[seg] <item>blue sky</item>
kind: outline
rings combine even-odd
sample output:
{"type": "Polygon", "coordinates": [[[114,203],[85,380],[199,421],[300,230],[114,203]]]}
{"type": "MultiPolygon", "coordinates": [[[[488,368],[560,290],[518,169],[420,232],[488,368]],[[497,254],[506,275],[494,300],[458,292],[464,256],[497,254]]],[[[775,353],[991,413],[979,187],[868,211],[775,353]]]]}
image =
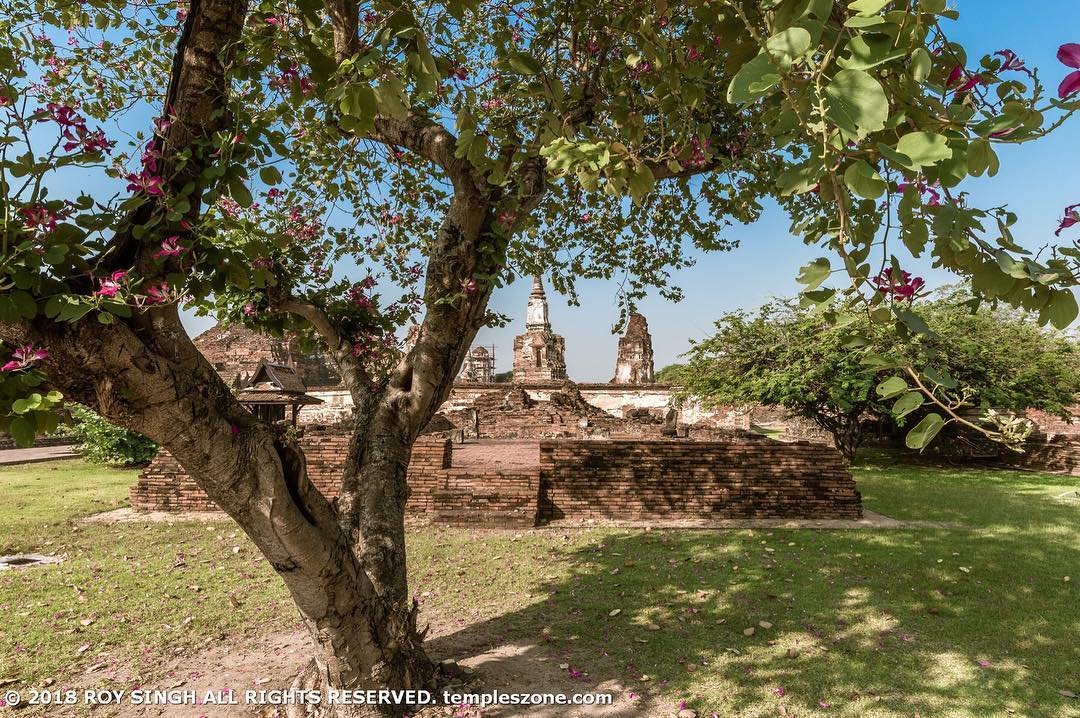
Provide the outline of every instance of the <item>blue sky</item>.
{"type": "MultiPolygon", "coordinates": [[[[807,247],[789,233],[787,215],[774,207],[753,225],[730,227],[728,236],[741,244],[732,252],[697,255],[698,265],[675,274],[674,281],[685,290],[686,299],[676,304],[651,296],[638,306],[650,323],[657,369],[676,360],[689,347],[689,340],[707,336],[717,315],[733,309],[756,307],[774,296],[791,296],[799,290],[795,278],[800,266],[823,253],[817,247],[807,247]]],[[[1047,138],[1020,148],[1007,147],[1000,151],[1003,166],[997,177],[966,181],[962,188],[971,192],[974,205],[988,207],[1006,203],[1020,216],[1015,232],[1018,241],[1031,250],[1052,242],[1063,207],[1080,201],[1080,118],[1047,138]]],[[[965,45],[972,58],[1007,47],[1024,57],[1030,67],[1039,68],[1043,82],[1054,89],[1068,70],[1056,60],[1056,49],[1065,42],[1080,42],[1080,26],[1075,18],[1079,0],[955,0],[951,4],[961,12],[961,18],[947,29],[951,37],[965,45]]],[[[607,381],[612,377],[618,338],[609,331],[618,314],[615,282],[582,282],[580,307],[571,307],[549,290],[548,296],[553,329],[565,337],[569,377],[578,381],[607,381]]],[[[524,330],[524,314],[531,282],[520,280],[496,293],[491,307],[513,318],[508,327],[482,330],[476,343],[496,346],[498,370],[511,368],[513,336],[524,330]]],[[[956,280],[947,272],[931,269],[925,263],[913,265],[932,287],[956,280]]]]}

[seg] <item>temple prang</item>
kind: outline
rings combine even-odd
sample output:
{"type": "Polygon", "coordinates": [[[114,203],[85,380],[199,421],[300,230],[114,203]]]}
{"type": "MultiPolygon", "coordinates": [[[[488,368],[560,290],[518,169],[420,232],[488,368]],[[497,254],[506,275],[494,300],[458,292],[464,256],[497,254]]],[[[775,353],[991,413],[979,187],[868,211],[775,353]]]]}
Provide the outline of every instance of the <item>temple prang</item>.
{"type": "Polygon", "coordinates": [[[537,275],[534,279],[528,303],[525,333],[514,338],[513,378],[515,382],[526,382],[563,380],[567,378],[565,358],[565,341],[563,337],[552,332],[549,319],[547,302],[541,278],[537,275]]]}
{"type": "Polygon", "coordinates": [[[625,333],[619,340],[614,377],[610,382],[618,384],[646,384],[655,382],[654,363],[652,341],[646,318],[638,313],[631,313],[625,333]]]}

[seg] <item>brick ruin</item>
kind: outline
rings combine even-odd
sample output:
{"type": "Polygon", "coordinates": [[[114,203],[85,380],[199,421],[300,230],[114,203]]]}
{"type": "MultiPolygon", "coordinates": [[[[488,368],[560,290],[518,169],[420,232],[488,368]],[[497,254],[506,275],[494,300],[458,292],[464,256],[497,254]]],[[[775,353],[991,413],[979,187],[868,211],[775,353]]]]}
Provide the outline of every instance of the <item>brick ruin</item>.
{"type": "MultiPolygon", "coordinates": [[[[442,432],[418,438],[408,469],[408,514],[444,525],[520,528],[559,522],[666,520],[707,522],[716,519],[786,518],[857,519],[862,515],[860,496],[850,475],[834,450],[807,442],[783,443],[757,437],[732,437],[727,441],[546,439],[536,442],[454,443],[442,432]]],[[[131,505],[138,510],[194,511],[215,509],[210,500],[167,452],[160,452],[131,489],[131,505]]],[[[348,434],[334,427],[309,427],[302,438],[312,482],[330,497],[339,489],[341,459],[348,447],[348,434]]]]}
{"type": "Polygon", "coordinates": [[[514,348],[513,377],[515,382],[524,382],[562,380],[567,378],[565,358],[565,341],[563,337],[553,333],[548,314],[548,306],[541,278],[536,275],[528,302],[525,333],[514,338],[514,348]]]}
{"type": "Polygon", "coordinates": [[[289,338],[274,337],[258,333],[242,325],[229,326],[218,324],[198,336],[192,341],[228,385],[237,388],[245,388],[263,360],[293,367],[307,387],[332,387],[341,384],[340,376],[329,359],[318,354],[302,353],[296,350],[294,341],[289,338]]]}
{"type": "Polygon", "coordinates": [[[625,334],[619,340],[614,377],[611,383],[624,384],[654,383],[655,379],[652,342],[645,316],[633,312],[629,318],[625,334]]]}

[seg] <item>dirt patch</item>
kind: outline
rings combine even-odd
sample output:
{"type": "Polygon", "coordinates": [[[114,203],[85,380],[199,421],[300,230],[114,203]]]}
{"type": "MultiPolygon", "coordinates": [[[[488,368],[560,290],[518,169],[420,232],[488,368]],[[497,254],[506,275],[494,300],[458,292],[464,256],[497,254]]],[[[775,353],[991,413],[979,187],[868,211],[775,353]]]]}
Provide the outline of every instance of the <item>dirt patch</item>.
{"type": "MultiPolygon", "coordinates": [[[[308,660],[311,644],[305,629],[275,631],[253,638],[229,639],[218,637],[209,640],[202,648],[190,654],[164,658],[137,677],[124,670],[119,661],[105,662],[66,684],[49,686],[53,690],[128,690],[194,691],[198,704],[140,706],[126,701],[122,705],[90,708],[86,704],[47,708],[27,707],[18,714],[25,716],[88,716],[116,718],[237,718],[241,717],[276,718],[283,714],[278,706],[263,704],[245,705],[245,691],[286,691],[308,660]],[[227,698],[231,694],[235,703],[209,704],[201,699],[209,691],[227,698]]],[[[472,627],[466,631],[433,639],[430,651],[435,661],[455,657],[462,677],[446,689],[455,692],[481,694],[492,691],[535,694],[611,694],[612,704],[599,706],[497,706],[466,710],[454,706],[429,708],[415,714],[413,718],[443,718],[461,714],[473,718],[639,718],[665,714],[652,711],[650,699],[633,694],[615,682],[587,683],[560,667],[560,659],[550,648],[514,641],[490,648],[492,638],[472,627]]]]}

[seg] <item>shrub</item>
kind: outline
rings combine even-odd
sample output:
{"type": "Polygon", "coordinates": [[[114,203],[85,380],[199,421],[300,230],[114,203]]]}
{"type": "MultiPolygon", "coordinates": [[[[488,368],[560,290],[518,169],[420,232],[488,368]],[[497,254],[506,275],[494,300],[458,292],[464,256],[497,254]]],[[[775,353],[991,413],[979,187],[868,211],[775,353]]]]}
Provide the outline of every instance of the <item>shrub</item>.
{"type": "Polygon", "coordinates": [[[72,432],[78,439],[78,449],[85,458],[93,463],[129,467],[144,466],[151,460],[158,450],[158,445],[148,438],[136,432],[115,426],[85,406],[74,404],[68,406],[74,421],[72,432]]]}

